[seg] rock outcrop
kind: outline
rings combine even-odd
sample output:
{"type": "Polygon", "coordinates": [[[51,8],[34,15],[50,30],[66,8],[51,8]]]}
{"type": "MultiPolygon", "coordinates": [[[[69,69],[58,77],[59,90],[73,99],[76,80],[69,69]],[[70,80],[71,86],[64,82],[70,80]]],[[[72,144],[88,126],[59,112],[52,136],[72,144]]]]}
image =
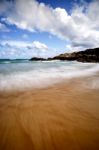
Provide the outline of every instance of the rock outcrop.
{"type": "Polygon", "coordinates": [[[29,60],[31,61],[43,61],[47,59],[36,57],[34,57],[29,60]]]}
{"type": "Polygon", "coordinates": [[[52,59],[56,60],[65,60],[74,61],[75,60],[81,62],[99,62],[99,48],[94,48],[96,49],[90,49],[83,51],[76,52],[70,53],[65,53],[57,56],[52,59]]]}
{"type": "Polygon", "coordinates": [[[67,53],[61,54],[52,58],[49,58],[47,59],[34,57],[29,60],[36,61],[44,61],[47,60],[45,61],[49,60],[47,61],[54,60],[62,60],[66,61],[64,60],[72,61],[76,61],[74,60],[81,62],[99,62],[99,48],[96,48],[92,49],[88,49],[84,51],[75,52],[71,53],[67,53]]]}

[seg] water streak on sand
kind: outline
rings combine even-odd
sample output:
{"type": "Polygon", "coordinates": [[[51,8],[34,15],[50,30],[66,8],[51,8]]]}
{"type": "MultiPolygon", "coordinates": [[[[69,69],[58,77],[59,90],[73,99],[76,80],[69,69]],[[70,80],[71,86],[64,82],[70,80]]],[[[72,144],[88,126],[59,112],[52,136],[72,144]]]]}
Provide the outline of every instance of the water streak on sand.
{"type": "Polygon", "coordinates": [[[99,91],[95,89],[93,90],[87,90],[80,88],[83,82],[91,81],[93,77],[89,78],[85,78],[73,80],[73,78],[71,82],[45,89],[33,90],[22,92],[0,93],[0,150],[67,150],[99,150],[99,91]]]}

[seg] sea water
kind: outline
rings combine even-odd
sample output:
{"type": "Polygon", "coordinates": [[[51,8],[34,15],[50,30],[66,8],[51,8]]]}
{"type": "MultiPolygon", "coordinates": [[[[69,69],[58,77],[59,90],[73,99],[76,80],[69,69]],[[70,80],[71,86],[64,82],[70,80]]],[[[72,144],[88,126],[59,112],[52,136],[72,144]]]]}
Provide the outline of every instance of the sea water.
{"type": "MultiPolygon", "coordinates": [[[[68,81],[74,78],[74,79],[80,77],[87,77],[95,75],[99,76],[99,64],[95,63],[84,63],[73,61],[38,61],[20,60],[6,60],[0,62],[0,92],[2,92],[12,90],[22,90],[32,88],[41,88],[45,87],[64,81],[68,81]]],[[[93,82],[94,88],[99,88],[99,78],[97,77],[93,82]]]]}

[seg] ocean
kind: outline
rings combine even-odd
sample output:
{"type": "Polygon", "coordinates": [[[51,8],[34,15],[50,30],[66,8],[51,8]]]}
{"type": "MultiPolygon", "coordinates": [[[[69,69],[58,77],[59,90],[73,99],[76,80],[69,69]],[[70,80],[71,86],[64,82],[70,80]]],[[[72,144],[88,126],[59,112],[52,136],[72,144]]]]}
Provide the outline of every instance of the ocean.
{"type": "Polygon", "coordinates": [[[99,64],[95,63],[84,63],[73,61],[38,61],[20,60],[4,60],[0,61],[0,91],[2,92],[6,91],[19,90],[23,90],[33,88],[43,88],[63,81],[68,81],[74,78],[74,79],[80,77],[89,77],[95,75],[97,75],[96,76],[92,82],[89,86],[91,88],[99,88],[99,80],[97,74],[98,72],[99,74],[99,64]]]}

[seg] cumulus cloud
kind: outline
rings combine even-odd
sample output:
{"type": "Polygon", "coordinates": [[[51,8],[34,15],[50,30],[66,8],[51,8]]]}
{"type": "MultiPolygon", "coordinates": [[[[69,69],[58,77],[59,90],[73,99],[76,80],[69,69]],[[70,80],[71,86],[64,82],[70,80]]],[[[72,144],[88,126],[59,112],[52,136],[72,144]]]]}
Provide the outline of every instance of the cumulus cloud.
{"type": "Polygon", "coordinates": [[[48,55],[46,55],[50,52],[50,48],[45,44],[38,41],[29,42],[21,41],[16,41],[6,40],[4,41],[0,41],[0,45],[1,49],[0,53],[0,57],[6,57],[6,56],[10,58],[13,57],[21,58],[25,56],[26,58],[31,57],[32,54],[32,56],[43,57],[48,57],[48,55]]]}
{"type": "Polygon", "coordinates": [[[9,41],[5,40],[4,41],[0,41],[0,45],[5,46],[14,47],[21,48],[25,48],[30,47],[31,49],[35,48],[34,49],[44,50],[48,50],[48,49],[47,45],[38,41],[34,41],[30,43],[31,42],[19,41],[7,40],[9,41]]]}
{"type": "MultiPolygon", "coordinates": [[[[39,3],[35,0],[18,0],[14,1],[13,6],[14,7],[10,8],[10,12],[6,14],[4,18],[1,20],[9,24],[13,24],[17,26],[18,28],[30,31],[31,32],[37,31],[44,32],[48,32],[59,37],[59,38],[64,39],[70,42],[69,48],[73,49],[74,50],[87,49],[85,48],[95,47],[99,46],[99,1],[96,0],[90,3],[84,3],[83,1],[82,5],[77,5],[72,9],[71,14],[68,14],[68,13],[65,9],[61,8],[56,8],[54,9],[50,6],[46,5],[43,3],[39,3]]],[[[40,43],[34,43],[34,45],[38,46],[38,50],[39,49],[40,43]]],[[[8,11],[9,6],[10,5],[6,4],[7,9],[8,11]]],[[[3,11],[5,10],[4,8],[3,11]]]]}
{"type": "Polygon", "coordinates": [[[49,50],[48,49],[47,45],[38,41],[34,41],[32,45],[33,45],[33,49],[34,48],[45,51],[45,50],[49,50]]]}
{"type": "Polygon", "coordinates": [[[30,45],[32,45],[30,43],[22,41],[17,41],[7,40],[9,41],[5,40],[4,41],[0,41],[0,43],[2,46],[6,46],[16,48],[14,47],[19,48],[25,48],[30,45]]]}

